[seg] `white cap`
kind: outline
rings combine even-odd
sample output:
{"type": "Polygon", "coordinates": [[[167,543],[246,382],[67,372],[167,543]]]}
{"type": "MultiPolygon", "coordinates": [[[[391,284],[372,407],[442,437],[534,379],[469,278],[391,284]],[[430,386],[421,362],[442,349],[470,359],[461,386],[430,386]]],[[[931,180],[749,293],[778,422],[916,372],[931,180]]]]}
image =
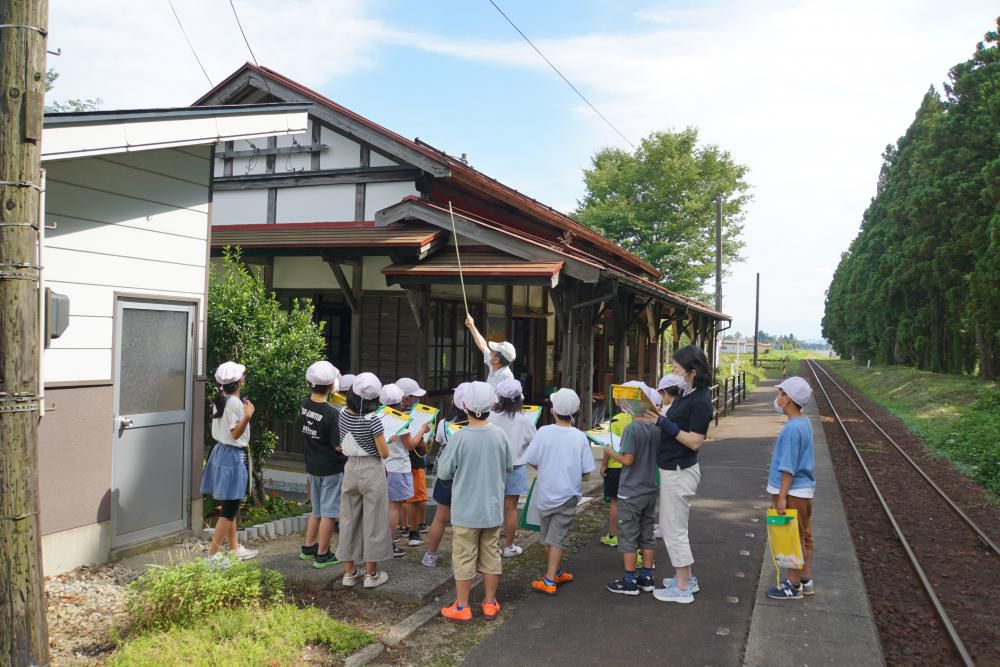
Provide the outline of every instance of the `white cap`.
{"type": "Polygon", "coordinates": [[[810,401],[812,394],[812,390],[809,384],[804,378],[797,376],[792,376],[778,384],[777,388],[783,390],[798,406],[803,407],[810,401]]]}
{"type": "Polygon", "coordinates": [[[662,405],[662,399],[658,392],[647,385],[643,382],[639,381],[631,381],[624,383],[624,386],[639,387],[650,401],[652,402],[654,406],[659,407],[662,405]]]}
{"type": "Polygon", "coordinates": [[[351,386],[352,390],[356,395],[365,400],[371,400],[379,397],[382,386],[381,382],[373,373],[367,372],[363,372],[356,376],[351,386]]]}
{"type": "Polygon", "coordinates": [[[345,392],[351,389],[352,385],[356,378],[356,375],[352,374],[345,374],[340,377],[339,385],[339,389],[341,392],[345,392]]]}
{"type": "Polygon", "coordinates": [[[567,417],[576,414],[580,408],[580,399],[576,392],[568,388],[560,388],[549,397],[555,411],[558,415],[567,417]]]}
{"type": "Polygon", "coordinates": [[[229,384],[240,380],[246,371],[246,367],[235,362],[227,361],[220,365],[215,372],[215,379],[221,385],[229,384]]]}
{"type": "Polygon", "coordinates": [[[499,383],[496,390],[497,396],[510,399],[515,399],[523,396],[523,389],[521,384],[517,379],[510,378],[499,383]]]}
{"type": "Polygon", "coordinates": [[[505,341],[500,343],[490,342],[488,344],[489,349],[500,355],[509,362],[513,362],[516,357],[516,352],[514,346],[509,342],[505,341]]]}
{"type": "Polygon", "coordinates": [[[383,386],[379,392],[379,396],[380,402],[384,405],[395,405],[401,402],[404,396],[403,390],[395,384],[390,383],[383,386]]]}
{"type": "Polygon", "coordinates": [[[454,390],[453,399],[453,404],[460,410],[464,410],[462,401],[463,401],[464,394],[471,384],[472,383],[466,382],[461,384],[454,390]]]}
{"type": "Polygon", "coordinates": [[[483,413],[491,410],[496,401],[496,395],[491,385],[485,382],[481,382],[477,381],[469,384],[463,393],[462,398],[463,407],[468,411],[472,413],[483,413]]]}
{"type": "Polygon", "coordinates": [[[426,395],[426,390],[422,389],[416,381],[408,377],[404,377],[397,380],[395,384],[397,386],[403,391],[403,396],[412,396],[421,397],[426,395]]]}
{"type": "Polygon", "coordinates": [[[308,383],[314,386],[319,385],[333,385],[339,375],[339,371],[328,361],[322,360],[314,363],[306,370],[306,378],[308,383]]]}
{"type": "Polygon", "coordinates": [[[672,374],[668,374],[661,378],[657,386],[657,390],[663,390],[672,387],[685,387],[685,380],[680,375],[672,374]]]}

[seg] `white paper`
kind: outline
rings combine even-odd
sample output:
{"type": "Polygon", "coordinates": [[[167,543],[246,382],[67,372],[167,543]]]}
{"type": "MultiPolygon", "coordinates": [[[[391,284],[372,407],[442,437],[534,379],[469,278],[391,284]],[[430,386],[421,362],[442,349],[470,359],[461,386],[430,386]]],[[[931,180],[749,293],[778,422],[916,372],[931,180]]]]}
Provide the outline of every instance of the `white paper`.
{"type": "Polygon", "coordinates": [[[401,418],[386,412],[380,413],[380,418],[386,438],[396,435],[402,430],[404,429],[408,422],[406,418],[401,418]]]}

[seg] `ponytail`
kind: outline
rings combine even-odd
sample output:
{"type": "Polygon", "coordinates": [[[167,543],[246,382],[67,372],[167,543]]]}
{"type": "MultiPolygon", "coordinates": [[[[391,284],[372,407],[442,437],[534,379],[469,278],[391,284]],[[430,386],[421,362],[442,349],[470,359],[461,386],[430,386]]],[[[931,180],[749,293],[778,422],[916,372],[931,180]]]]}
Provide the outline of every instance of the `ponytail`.
{"type": "Polygon", "coordinates": [[[216,389],[216,393],[213,399],[213,413],[212,418],[214,419],[222,417],[228,397],[236,391],[240,385],[240,381],[237,381],[223,385],[217,385],[216,389]]]}
{"type": "Polygon", "coordinates": [[[523,396],[515,398],[500,397],[495,407],[495,412],[505,414],[512,419],[519,413],[520,413],[523,406],[523,396]]]}

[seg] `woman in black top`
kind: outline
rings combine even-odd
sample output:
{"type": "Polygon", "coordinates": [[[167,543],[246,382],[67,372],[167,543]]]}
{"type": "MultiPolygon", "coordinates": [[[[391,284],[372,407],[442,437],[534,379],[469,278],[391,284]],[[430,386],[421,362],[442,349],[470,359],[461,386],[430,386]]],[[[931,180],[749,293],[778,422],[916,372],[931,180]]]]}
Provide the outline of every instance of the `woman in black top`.
{"type": "Polygon", "coordinates": [[[685,603],[693,602],[693,594],[699,590],[697,578],[690,573],[693,560],[688,533],[688,523],[691,500],[696,493],[701,478],[697,452],[705,439],[713,412],[709,391],[711,375],[706,357],[699,347],[690,345],[678,350],[673,357],[673,372],[685,379],[685,389],[671,405],[664,417],[651,410],[637,419],[647,423],[655,423],[661,430],[661,439],[657,454],[657,463],[660,470],[660,523],[663,536],[675,573],[675,578],[665,580],[665,588],[654,591],[654,596],[661,601],[685,603]]]}

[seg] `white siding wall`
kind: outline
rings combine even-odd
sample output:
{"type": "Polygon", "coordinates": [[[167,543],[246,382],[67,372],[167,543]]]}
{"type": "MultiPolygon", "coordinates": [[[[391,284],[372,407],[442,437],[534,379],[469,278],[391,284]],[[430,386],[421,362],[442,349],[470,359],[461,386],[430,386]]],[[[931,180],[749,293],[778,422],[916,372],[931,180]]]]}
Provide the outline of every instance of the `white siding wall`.
{"type": "Polygon", "coordinates": [[[355,185],[335,185],[281,188],[277,194],[276,223],[299,222],[349,221],[354,220],[355,196],[355,185]]]}
{"type": "Polygon", "coordinates": [[[45,382],[111,380],[114,292],[200,300],[197,369],[203,371],[206,243],[208,219],[209,148],[205,148],[167,149],[98,158],[85,158],[47,163],[46,223],[58,225],[46,233],[45,273],[47,286],[70,297],[70,322],[67,330],[45,353],[45,382]]]}
{"type": "Polygon", "coordinates": [[[365,210],[365,220],[374,220],[375,212],[392,205],[399,203],[402,198],[409,195],[420,195],[413,181],[404,182],[376,183],[369,183],[366,187],[365,210]]]}

